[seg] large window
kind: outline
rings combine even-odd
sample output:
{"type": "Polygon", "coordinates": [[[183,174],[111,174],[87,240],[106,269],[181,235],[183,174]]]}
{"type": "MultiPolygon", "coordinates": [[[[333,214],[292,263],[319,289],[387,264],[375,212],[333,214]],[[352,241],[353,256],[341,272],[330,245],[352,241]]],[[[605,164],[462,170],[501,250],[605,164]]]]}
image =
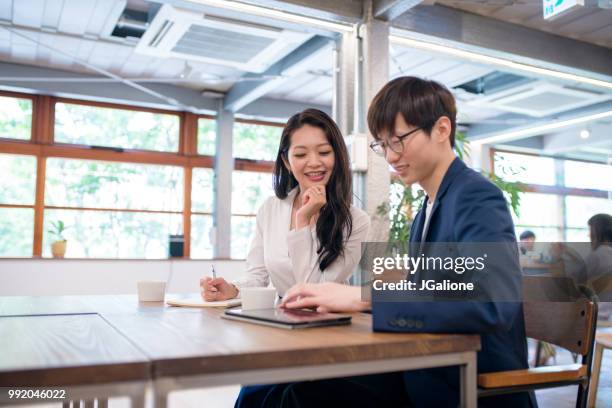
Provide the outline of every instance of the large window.
{"type": "Polygon", "coordinates": [[[55,142],[133,149],[138,149],[177,152],[179,144],[179,115],[106,108],[106,107],[89,106],[58,102],[55,106],[55,142]]]}
{"type": "Polygon", "coordinates": [[[555,241],[584,242],[589,241],[589,234],[587,220],[596,213],[612,213],[612,200],[610,195],[612,190],[612,166],[606,164],[562,159],[496,151],[494,155],[495,173],[505,179],[524,183],[526,192],[521,193],[520,216],[514,218],[517,235],[528,229],[535,233],[538,241],[555,241]]]}
{"type": "Polygon", "coordinates": [[[43,241],[43,255],[50,255],[51,238],[48,233],[52,221],[63,221],[67,228],[65,235],[68,241],[66,257],[128,258],[165,258],[168,253],[168,234],[182,234],[183,180],[183,169],[179,167],[50,158],[47,162],[45,194],[45,233],[43,241]]]}
{"type": "Polygon", "coordinates": [[[0,96],[0,138],[22,139],[26,140],[31,138],[32,116],[32,101],[27,99],[0,96]]]}
{"type": "MultiPolygon", "coordinates": [[[[215,173],[213,168],[217,144],[217,125],[214,117],[105,103],[5,92],[0,98],[0,190],[0,257],[51,257],[51,245],[58,238],[54,231],[60,220],[66,228],[61,235],[67,240],[66,258],[128,258],[145,259],[168,258],[169,235],[184,235],[185,255],[197,259],[212,259],[216,236],[213,219],[215,173]],[[32,117],[41,122],[33,126],[32,117]]],[[[235,165],[232,177],[231,236],[231,258],[245,259],[254,232],[257,211],[267,197],[273,195],[271,174],[283,126],[239,119],[235,123],[233,144],[235,165]]]]}
{"type": "Polygon", "coordinates": [[[209,156],[215,153],[216,129],[214,119],[185,112],[175,112],[5,92],[0,98],[0,222],[0,257],[51,257],[51,243],[58,238],[52,231],[59,220],[67,227],[62,236],[68,240],[66,258],[168,258],[169,235],[185,235],[185,254],[198,258],[212,258],[212,243],[213,161],[209,156]],[[34,134],[32,118],[39,118],[34,134]]]}
{"type": "Polygon", "coordinates": [[[36,158],[31,156],[0,154],[0,176],[0,257],[27,257],[32,255],[36,174],[36,158]]]}

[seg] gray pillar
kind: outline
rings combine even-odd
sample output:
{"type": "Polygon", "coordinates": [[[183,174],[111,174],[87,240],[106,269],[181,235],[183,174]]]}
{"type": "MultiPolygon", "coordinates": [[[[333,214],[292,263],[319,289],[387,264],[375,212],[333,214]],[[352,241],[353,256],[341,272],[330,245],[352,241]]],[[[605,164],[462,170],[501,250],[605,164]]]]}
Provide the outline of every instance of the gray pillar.
{"type": "Polygon", "coordinates": [[[234,161],[232,153],[233,145],[233,136],[234,116],[232,112],[223,109],[223,99],[219,104],[217,119],[217,138],[215,159],[214,186],[214,204],[213,215],[215,231],[214,258],[230,258],[231,240],[231,222],[232,174],[234,167],[234,161]]]}
{"type": "MultiPolygon", "coordinates": [[[[364,1],[365,23],[360,27],[359,34],[361,44],[360,71],[360,78],[357,92],[359,101],[357,122],[359,131],[368,133],[366,121],[367,110],[374,96],[389,81],[389,23],[374,19],[372,15],[372,0],[364,1]]],[[[372,224],[370,234],[370,240],[386,241],[388,237],[389,223],[387,217],[376,216],[377,207],[382,203],[389,200],[390,173],[388,165],[384,158],[376,155],[368,148],[368,168],[364,182],[365,209],[371,217],[372,224]]],[[[373,140],[370,134],[368,143],[373,140]]]]}
{"type": "Polygon", "coordinates": [[[359,45],[356,31],[355,32],[343,33],[341,38],[337,40],[334,50],[334,83],[333,104],[332,108],[333,112],[333,117],[345,137],[349,135],[355,128],[356,92],[356,70],[358,62],[357,55],[359,45]]]}

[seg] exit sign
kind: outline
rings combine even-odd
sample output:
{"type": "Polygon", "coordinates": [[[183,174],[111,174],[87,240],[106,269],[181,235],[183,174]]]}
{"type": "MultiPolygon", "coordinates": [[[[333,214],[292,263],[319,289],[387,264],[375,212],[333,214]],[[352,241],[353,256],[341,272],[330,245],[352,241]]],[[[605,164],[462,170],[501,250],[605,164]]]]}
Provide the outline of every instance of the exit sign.
{"type": "Polygon", "coordinates": [[[543,15],[544,19],[551,19],[555,17],[559,17],[560,15],[564,14],[574,8],[584,6],[584,0],[543,0],[543,15]]]}

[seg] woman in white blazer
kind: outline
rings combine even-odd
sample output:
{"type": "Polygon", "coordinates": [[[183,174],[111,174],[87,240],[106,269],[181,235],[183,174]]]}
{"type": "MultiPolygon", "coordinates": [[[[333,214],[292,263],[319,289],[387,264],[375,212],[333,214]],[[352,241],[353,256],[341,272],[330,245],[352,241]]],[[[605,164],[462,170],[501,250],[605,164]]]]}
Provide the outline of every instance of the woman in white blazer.
{"type": "Polygon", "coordinates": [[[246,261],[247,265],[246,278],[229,283],[222,278],[213,279],[208,276],[200,281],[203,299],[210,301],[230,299],[239,296],[241,287],[268,286],[271,281],[281,297],[293,285],[303,282],[335,282],[346,283],[359,262],[361,254],[361,242],[365,240],[369,229],[369,217],[365,212],[351,205],[352,185],[347,148],[340,131],[334,121],[324,112],[314,109],[308,109],[291,117],[283,130],[274,170],[273,179],[275,196],[269,197],[259,209],[256,220],[256,229],[246,261]]]}

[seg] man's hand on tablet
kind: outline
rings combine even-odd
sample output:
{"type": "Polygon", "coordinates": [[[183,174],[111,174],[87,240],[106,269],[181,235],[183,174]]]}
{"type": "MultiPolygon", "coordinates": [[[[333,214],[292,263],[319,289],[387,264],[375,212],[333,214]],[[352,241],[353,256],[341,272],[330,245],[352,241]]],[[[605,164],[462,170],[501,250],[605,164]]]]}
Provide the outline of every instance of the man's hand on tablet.
{"type": "Polygon", "coordinates": [[[287,291],[280,305],[282,307],[290,309],[305,308],[315,308],[320,312],[354,312],[366,310],[370,308],[370,303],[362,301],[361,296],[361,288],[357,286],[352,286],[336,283],[324,283],[316,284],[305,283],[295,285],[287,291]]]}

